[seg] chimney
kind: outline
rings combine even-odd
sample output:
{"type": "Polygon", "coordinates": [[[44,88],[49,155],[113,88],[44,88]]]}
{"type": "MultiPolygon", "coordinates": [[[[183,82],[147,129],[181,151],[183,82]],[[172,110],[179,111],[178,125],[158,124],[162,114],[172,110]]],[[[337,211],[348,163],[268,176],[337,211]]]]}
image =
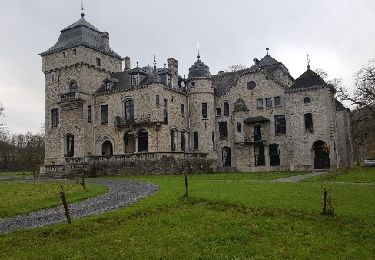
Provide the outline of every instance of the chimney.
{"type": "Polygon", "coordinates": [[[125,62],[125,66],[124,70],[130,70],[131,68],[131,61],[129,57],[127,56],[124,58],[125,62]]]}
{"type": "Polygon", "coordinates": [[[172,58],[169,58],[167,59],[168,63],[168,68],[171,70],[173,74],[178,75],[178,61],[176,59],[172,58]]]}
{"type": "Polygon", "coordinates": [[[104,49],[109,48],[109,33],[107,32],[103,32],[100,34],[101,40],[101,45],[100,47],[104,49]]]}

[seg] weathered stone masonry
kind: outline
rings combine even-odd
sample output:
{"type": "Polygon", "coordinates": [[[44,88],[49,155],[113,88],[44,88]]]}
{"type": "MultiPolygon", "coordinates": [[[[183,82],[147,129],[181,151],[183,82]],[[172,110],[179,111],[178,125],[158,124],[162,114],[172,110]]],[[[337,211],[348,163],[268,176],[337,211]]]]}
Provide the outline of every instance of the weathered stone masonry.
{"type": "Polygon", "coordinates": [[[295,81],[286,67],[268,54],[260,60],[254,58],[254,65],[249,68],[233,72],[221,72],[212,76],[207,65],[202,62],[199,54],[195,63],[191,66],[187,80],[178,75],[178,61],[170,57],[167,61],[167,65],[160,69],[156,66],[132,67],[129,56],[124,59],[110,48],[108,33],[102,32],[86,21],[83,14],[81,19],[61,31],[61,35],[54,46],[42,54],[42,69],[45,75],[45,106],[46,144],[45,165],[41,168],[41,172],[58,172],[94,168],[107,168],[134,173],[177,173],[188,164],[193,165],[192,171],[204,172],[216,170],[228,171],[233,170],[246,171],[335,169],[339,167],[351,167],[352,152],[349,126],[350,120],[348,111],[335,97],[335,90],[309,68],[295,81]]]}

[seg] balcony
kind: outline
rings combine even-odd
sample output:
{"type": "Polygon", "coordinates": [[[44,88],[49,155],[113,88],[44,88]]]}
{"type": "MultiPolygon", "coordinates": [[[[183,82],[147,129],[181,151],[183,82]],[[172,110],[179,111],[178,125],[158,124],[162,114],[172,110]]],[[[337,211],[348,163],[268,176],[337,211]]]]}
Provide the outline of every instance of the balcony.
{"type": "Polygon", "coordinates": [[[129,126],[135,125],[150,124],[151,122],[150,118],[151,118],[150,114],[146,114],[144,115],[140,115],[133,117],[124,117],[116,116],[115,119],[115,127],[120,128],[131,127],[129,126]]]}
{"type": "Polygon", "coordinates": [[[245,135],[244,139],[244,143],[251,144],[259,144],[264,143],[267,141],[262,137],[263,136],[258,134],[256,135],[245,135]]]}
{"type": "Polygon", "coordinates": [[[82,98],[82,94],[78,92],[68,92],[70,93],[65,93],[60,95],[60,100],[59,104],[63,107],[68,108],[75,108],[79,107],[83,104],[84,100],[82,98]]]}

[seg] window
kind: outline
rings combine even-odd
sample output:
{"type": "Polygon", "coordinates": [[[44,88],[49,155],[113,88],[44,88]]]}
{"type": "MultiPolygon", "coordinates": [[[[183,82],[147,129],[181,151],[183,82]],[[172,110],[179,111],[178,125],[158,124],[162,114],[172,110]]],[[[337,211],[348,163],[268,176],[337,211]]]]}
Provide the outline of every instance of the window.
{"type": "Polygon", "coordinates": [[[280,164],[280,154],[279,145],[277,144],[270,144],[269,147],[270,165],[271,166],[279,166],[280,164]]]}
{"type": "Polygon", "coordinates": [[[207,119],[208,115],[207,114],[207,103],[202,103],[202,117],[205,119],[207,119]]]}
{"type": "Polygon", "coordinates": [[[215,133],[216,132],[212,131],[212,139],[213,149],[215,149],[215,133]]]}
{"type": "Polygon", "coordinates": [[[128,99],[124,101],[124,113],[125,119],[128,123],[129,122],[134,120],[134,101],[132,99],[128,99]]]}
{"type": "Polygon", "coordinates": [[[62,53],[63,58],[66,58],[66,54],[67,53],[63,52],[62,53]]]}
{"type": "Polygon", "coordinates": [[[237,132],[241,132],[242,130],[242,126],[241,122],[237,122],[237,132]]]}
{"type": "Polygon", "coordinates": [[[228,102],[224,102],[224,116],[229,116],[229,103],[228,102]]]}
{"type": "Polygon", "coordinates": [[[255,166],[265,166],[265,160],[264,149],[264,145],[262,144],[260,145],[255,145],[254,148],[255,164],[255,166]]]}
{"type": "Polygon", "coordinates": [[[175,130],[171,130],[170,134],[171,136],[170,135],[171,139],[171,151],[176,151],[176,148],[177,144],[176,146],[177,138],[177,131],[175,130]]]}
{"type": "Polygon", "coordinates": [[[134,86],[139,85],[139,75],[131,75],[131,86],[134,86]]]}
{"type": "Polygon", "coordinates": [[[77,92],[78,90],[78,85],[76,81],[75,80],[71,80],[73,81],[70,81],[69,86],[69,92],[77,92]]]}
{"type": "Polygon", "coordinates": [[[68,157],[73,157],[74,155],[74,135],[70,134],[69,133],[66,137],[66,151],[65,156],[68,157]]]}
{"type": "Polygon", "coordinates": [[[266,101],[266,107],[272,107],[272,98],[267,98],[265,99],[266,101]]]}
{"type": "Polygon", "coordinates": [[[221,116],[221,108],[216,108],[216,114],[217,116],[221,116]]]}
{"type": "Polygon", "coordinates": [[[261,125],[259,124],[255,124],[257,125],[254,125],[253,137],[255,142],[260,141],[262,140],[262,136],[261,125]]]}
{"type": "Polygon", "coordinates": [[[219,131],[220,139],[227,139],[228,136],[227,123],[226,121],[222,122],[219,122],[219,131]]]}
{"type": "Polygon", "coordinates": [[[140,130],[138,133],[138,152],[148,152],[148,132],[145,130],[140,130]]]}
{"type": "Polygon", "coordinates": [[[159,105],[160,103],[160,96],[158,95],[156,95],[156,105],[159,105]]]}
{"type": "Polygon", "coordinates": [[[263,99],[257,99],[257,108],[259,109],[263,108],[263,99]]]}
{"type": "Polygon", "coordinates": [[[77,50],[75,49],[73,49],[73,54],[76,55],[77,55],[77,50]]]}
{"type": "Polygon", "coordinates": [[[275,131],[276,135],[279,134],[285,134],[286,132],[286,122],[285,115],[275,115],[275,131]]]}
{"type": "Polygon", "coordinates": [[[185,151],[185,142],[186,144],[185,137],[185,132],[181,132],[181,138],[180,136],[181,140],[180,138],[181,151],[185,151]]]}
{"type": "Polygon", "coordinates": [[[112,82],[108,81],[105,83],[105,88],[107,91],[111,89],[112,86],[112,82]]]}
{"type": "Polygon", "coordinates": [[[311,103],[311,98],[309,97],[304,97],[304,101],[303,99],[304,103],[304,104],[308,104],[311,103]]]}
{"type": "Polygon", "coordinates": [[[88,112],[87,117],[88,123],[91,123],[92,121],[92,116],[91,105],[88,105],[88,109],[87,114],[88,112]]]}
{"type": "Polygon", "coordinates": [[[53,108],[55,109],[51,109],[51,126],[52,128],[57,127],[58,127],[59,121],[59,112],[57,108],[53,108]]]}
{"type": "Polygon", "coordinates": [[[252,90],[255,89],[256,85],[257,84],[253,81],[249,81],[248,83],[247,81],[247,88],[248,90],[252,90]]]}
{"type": "Polygon", "coordinates": [[[195,86],[195,82],[193,80],[191,83],[192,88],[193,87],[195,86]]]}
{"type": "Polygon", "coordinates": [[[194,146],[194,150],[198,150],[199,146],[198,139],[198,132],[194,132],[193,136],[194,146]]]}
{"type": "Polygon", "coordinates": [[[183,117],[185,113],[184,104],[181,104],[181,114],[183,117]]]}
{"type": "Polygon", "coordinates": [[[52,82],[55,82],[55,77],[52,73],[51,80],[52,78],[52,82]]]}
{"type": "Polygon", "coordinates": [[[168,124],[168,100],[166,99],[164,99],[164,124],[168,124]]]}
{"type": "Polygon", "coordinates": [[[308,132],[312,133],[313,131],[313,122],[312,113],[308,113],[304,115],[304,119],[305,127],[306,132],[308,132]]]}
{"type": "Polygon", "coordinates": [[[101,105],[101,124],[107,124],[108,122],[108,105],[101,105]]]}
{"type": "Polygon", "coordinates": [[[281,97],[279,96],[275,97],[274,98],[274,105],[275,107],[280,106],[281,106],[281,97]]]}
{"type": "Polygon", "coordinates": [[[100,58],[96,58],[96,64],[99,68],[101,65],[101,59],[100,58]]]}

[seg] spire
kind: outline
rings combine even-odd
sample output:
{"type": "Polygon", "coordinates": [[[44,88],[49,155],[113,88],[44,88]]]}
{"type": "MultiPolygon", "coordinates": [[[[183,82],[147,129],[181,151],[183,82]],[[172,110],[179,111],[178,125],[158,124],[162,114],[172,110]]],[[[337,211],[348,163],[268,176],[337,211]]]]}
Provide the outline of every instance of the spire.
{"type": "Polygon", "coordinates": [[[308,52],[307,55],[307,69],[310,70],[310,60],[308,52]]]}
{"type": "Polygon", "coordinates": [[[84,4],[83,0],[81,2],[81,18],[84,18],[85,15],[84,10],[84,4]]]}
{"type": "Polygon", "coordinates": [[[157,65],[155,56],[154,54],[154,63],[153,61],[154,66],[154,70],[156,70],[156,63],[157,65]]]}
{"type": "Polygon", "coordinates": [[[198,41],[197,43],[197,47],[198,51],[197,55],[197,59],[200,60],[200,45],[198,41]]]}
{"type": "Polygon", "coordinates": [[[266,55],[268,56],[269,54],[269,49],[271,48],[267,47],[266,49],[267,53],[266,55]]]}

